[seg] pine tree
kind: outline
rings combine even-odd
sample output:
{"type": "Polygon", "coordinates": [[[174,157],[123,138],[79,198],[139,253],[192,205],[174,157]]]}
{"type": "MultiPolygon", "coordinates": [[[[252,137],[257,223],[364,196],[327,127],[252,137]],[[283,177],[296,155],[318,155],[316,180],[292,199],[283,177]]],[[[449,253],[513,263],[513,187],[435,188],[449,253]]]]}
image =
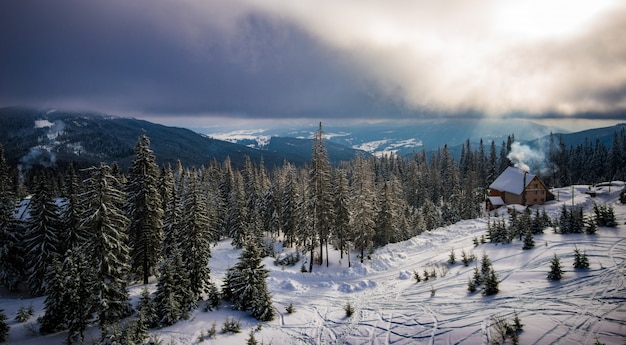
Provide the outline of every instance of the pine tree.
{"type": "Polygon", "coordinates": [[[185,307],[183,304],[183,298],[179,294],[179,288],[184,286],[184,282],[176,280],[176,269],[174,268],[175,262],[173,258],[167,258],[160,264],[159,273],[160,273],[154,298],[155,312],[158,325],[162,327],[168,326],[174,324],[183,318],[185,307]]]}
{"type": "Polygon", "coordinates": [[[213,228],[214,224],[210,218],[207,206],[206,195],[200,191],[195,170],[190,173],[188,188],[182,202],[186,215],[182,222],[180,231],[181,241],[181,252],[185,254],[183,258],[190,283],[190,291],[194,294],[193,307],[197,307],[197,303],[201,298],[202,294],[210,283],[210,271],[208,264],[211,254],[211,240],[214,236],[215,232],[213,228]]]}
{"type": "Polygon", "coordinates": [[[64,255],[64,259],[62,263],[55,260],[53,267],[53,276],[50,281],[45,302],[45,313],[39,320],[41,332],[45,334],[67,329],[68,333],[67,343],[77,342],[82,343],[84,339],[84,332],[92,318],[93,300],[89,287],[95,277],[88,267],[82,254],[69,249],[64,255]]]}
{"type": "Polygon", "coordinates": [[[148,328],[153,328],[157,326],[158,322],[156,310],[156,306],[154,302],[148,289],[144,287],[141,292],[140,299],[138,304],[137,309],[140,314],[139,320],[144,327],[148,328]]]}
{"type": "Polygon", "coordinates": [[[30,216],[26,223],[26,232],[24,241],[27,266],[28,283],[32,295],[36,296],[40,296],[45,293],[47,283],[46,279],[49,275],[50,269],[50,265],[54,259],[60,257],[59,248],[59,236],[61,225],[59,208],[50,194],[45,179],[42,178],[32,199],[30,205],[30,216]]]}
{"type": "Polygon", "coordinates": [[[271,296],[268,289],[266,280],[269,276],[269,272],[262,263],[261,252],[257,244],[253,241],[247,241],[244,250],[241,255],[237,264],[233,267],[229,269],[225,278],[223,289],[224,297],[232,302],[234,308],[238,310],[250,310],[252,316],[262,321],[269,321],[273,319],[274,315],[274,311],[271,302],[271,296]]]}
{"type": "Polygon", "coordinates": [[[248,216],[248,210],[246,204],[246,194],[244,188],[242,176],[239,172],[235,172],[233,176],[233,182],[228,207],[227,232],[228,236],[232,238],[232,245],[237,248],[243,248],[243,238],[245,237],[248,226],[247,222],[248,216]]]}
{"type": "Polygon", "coordinates": [[[0,309],[0,343],[3,343],[7,341],[10,328],[7,323],[7,317],[3,309],[0,309]]]}
{"type": "Polygon", "coordinates": [[[119,181],[113,176],[111,168],[102,162],[99,167],[93,167],[88,169],[90,176],[85,182],[86,190],[82,197],[82,203],[84,207],[81,226],[89,235],[81,249],[87,258],[90,268],[95,276],[94,280],[91,284],[90,289],[94,297],[93,306],[98,315],[98,319],[101,329],[105,329],[107,325],[112,324],[129,315],[131,310],[125,277],[128,271],[129,252],[125,230],[129,221],[120,209],[124,202],[124,194],[118,189],[119,181]]]}
{"type": "Polygon", "coordinates": [[[555,252],[553,259],[551,261],[551,269],[547,277],[551,280],[560,280],[562,277],[563,272],[561,268],[561,263],[555,252]]]}
{"type": "Polygon", "coordinates": [[[483,295],[488,296],[493,295],[499,292],[499,286],[498,288],[499,283],[497,275],[493,266],[490,266],[488,270],[487,274],[484,275],[484,284],[483,295]]]}
{"type": "Polygon", "coordinates": [[[481,273],[483,277],[486,277],[488,275],[492,265],[491,261],[487,254],[484,251],[483,254],[481,261],[481,273]]]}
{"type": "Polygon", "coordinates": [[[13,191],[11,184],[10,172],[5,160],[3,147],[0,144],[0,283],[7,287],[11,292],[17,290],[18,285],[23,276],[24,266],[23,259],[24,259],[22,243],[23,232],[18,221],[13,216],[17,202],[15,193],[13,191]]]}
{"type": "Polygon", "coordinates": [[[65,189],[66,201],[61,210],[61,220],[62,224],[61,229],[59,248],[61,253],[66,253],[67,250],[73,250],[83,243],[87,235],[83,233],[80,226],[82,210],[82,206],[80,201],[81,187],[80,181],[74,169],[73,163],[68,168],[66,187],[65,189]]]}
{"type": "Polygon", "coordinates": [[[574,268],[579,269],[585,269],[589,268],[589,261],[587,255],[583,252],[581,255],[580,251],[577,246],[575,246],[574,255],[574,265],[573,263],[574,268]]]}
{"type": "Polygon", "coordinates": [[[524,241],[522,249],[526,250],[529,249],[533,248],[535,244],[533,235],[532,231],[528,230],[527,230],[524,235],[524,237],[523,241],[524,241]]]}
{"type": "Polygon", "coordinates": [[[161,248],[163,220],[163,210],[161,202],[161,195],[158,189],[158,170],[153,152],[150,148],[150,141],[144,132],[137,141],[134,152],[135,153],[129,173],[128,183],[126,185],[126,191],[127,199],[125,207],[127,216],[130,220],[128,231],[131,264],[130,273],[142,277],[144,284],[148,284],[149,276],[156,274],[156,267],[161,248]]]}
{"type": "Polygon", "coordinates": [[[376,212],[375,196],[373,191],[374,187],[374,178],[371,166],[359,154],[354,161],[354,173],[351,194],[353,199],[351,203],[353,208],[351,211],[351,230],[354,235],[354,245],[360,253],[360,261],[364,261],[366,251],[372,248],[375,231],[375,224],[374,219],[376,212]]]}
{"type": "MultiPolygon", "coordinates": [[[[314,229],[314,234],[319,242],[320,266],[324,259],[323,251],[325,246],[328,254],[328,241],[331,231],[333,216],[333,202],[331,178],[331,168],[327,150],[323,140],[324,133],[320,122],[318,131],[314,134],[312,158],[309,173],[309,195],[311,202],[310,206],[312,211],[311,215],[314,229]]],[[[313,260],[313,249],[311,249],[311,263],[313,260]]],[[[327,255],[326,261],[327,267],[329,263],[327,255]]],[[[310,266],[310,272],[313,266],[310,266]]],[[[311,239],[311,243],[315,242],[311,239]]]]}
{"type": "Polygon", "coordinates": [[[344,251],[350,254],[348,250],[349,245],[348,244],[351,238],[350,229],[350,218],[349,189],[348,182],[345,170],[339,169],[337,172],[334,194],[335,198],[334,208],[335,212],[334,223],[334,234],[336,238],[338,248],[340,252],[340,256],[343,260],[344,251]]]}

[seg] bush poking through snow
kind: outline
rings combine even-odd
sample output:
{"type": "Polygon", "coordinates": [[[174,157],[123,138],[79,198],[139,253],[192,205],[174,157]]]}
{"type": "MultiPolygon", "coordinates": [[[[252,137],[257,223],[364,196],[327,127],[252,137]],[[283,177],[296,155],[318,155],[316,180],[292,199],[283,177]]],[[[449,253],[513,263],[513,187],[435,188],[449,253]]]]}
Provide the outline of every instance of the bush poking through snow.
{"type": "Polygon", "coordinates": [[[286,308],[286,312],[289,314],[291,314],[295,312],[295,307],[294,309],[293,303],[290,303],[286,308]]]}
{"type": "Polygon", "coordinates": [[[236,320],[233,318],[227,318],[224,322],[223,326],[222,327],[222,333],[240,333],[240,320],[236,320]]]}
{"type": "Polygon", "coordinates": [[[211,328],[210,327],[207,331],[207,338],[212,339],[214,339],[216,336],[217,335],[216,330],[216,324],[217,323],[213,322],[211,328]]]}
{"type": "Polygon", "coordinates": [[[489,272],[485,275],[484,280],[484,284],[483,295],[488,296],[493,295],[499,292],[499,282],[494,268],[490,265],[489,272]]]}
{"type": "Polygon", "coordinates": [[[418,271],[416,270],[414,270],[413,273],[413,277],[416,281],[416,283],[422,282],[421,281],[422,279],[421,278],[418,271]]]}
{"type": "Polygon", "coordinates": [[[492,318],[492,323],[495,333],[491,339],[490,344],[503,344],[507,341],[505,340],[510,337],[513,344],[519,344],[519,333],[522,331],[523,325],[520,318],[515,310],[514,315],[513,325],[506,319],[499,315],[494,315],[492,318]]]}
{"type": "Polygon", "coordinates": [[[348,303],[344,306],[344,310],[346,313],[346,317],[350,317],[354,314],[355,310],[353,306],[352,306],[350,302],[346,302],[348,303]]]}

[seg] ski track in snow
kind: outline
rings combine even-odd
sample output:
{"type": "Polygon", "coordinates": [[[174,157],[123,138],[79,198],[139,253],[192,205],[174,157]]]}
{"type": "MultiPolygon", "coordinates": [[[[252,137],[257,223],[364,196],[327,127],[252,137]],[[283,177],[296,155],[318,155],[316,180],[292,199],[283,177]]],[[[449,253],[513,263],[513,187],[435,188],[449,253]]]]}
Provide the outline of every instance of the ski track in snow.
{"type": "MultiPolygon", "coordinates": [[[[522,251],[520,241],[497,245],[485,244],[474,248],[470,239],[485,232],[486,220],[474,220],[459,223],[447,229],[436,230],[407,241],[408,245],[396,244],[381,248],[374,256],[370,266],[381,269],[366,276],[367,280],[379,282],[377,286],[341,295],[333,294],[322,298],[326,303],[311,307],[314,327],[303,327],[298,330],[299,336],[292,336],[293,343],[340,344],[471,344],[488,343],[491,339],[491,316],[498,315],[512,321],[514,312],[518,313],[525,327],[520,336],[522,344],[529,343],[554,344],[593,343],[598,335],[606,344],[623,343],[626,332],[626,290],[624,266],[626,261],[626,239],[619,237],[620,230],[603,228],[597,235],[574,234],[568,235],[554,234],[551,228],[536,237],[536,245],[532,250],[522,251]],[[471,294],[467,292],[467,279],[472,273],[474,263],[479,264],[483,251],[487,252],[501,281],[499,293],[494,296],[482,296],[479,291],[471,294]],[[413,279],[398,279],[399,272],[417,269],[420,273],[429,265],[445,263],[452,247],[460,257],[460,249],[477,254],[477,261],[465,267],[459,262],[452,266],[446,276],[416,284],[413,279]],[[565,274],[561,281],[553,282],[546,279],[553,253],[558,253],[565,274]],[[587,270],[574,270],[572,266],[574,245],[587,252],[592,267],[587,270]],[[357,311],[351,318],[345,317],[343,307],[349,299],[357,311]],[[433,248],[442,248],[433,258],[415,254],[433,248]],[[526,256],[522,266],[511,265],[521,256],[526,256]],[[601,263],[597,258],[608,254],[610,261],[601,263]],[[437,289],[435,295],[431,297],[431,288],[437,289]],[[411,245],[413,250],[402,250],[411,245]]],[[[356,275],[352,280],[345,278],[342,283],[357,285],[365,277],[356,275]]],[[[275,299],[287,304],[294,296],[275,294],[275,299]]],[[[281,327],[277,330],[291,336],[291,328],[281,327]]],[[[624,212],[617,215],[619,222],[624,223],[624,212]]],[[[586,206],[592,205],[591,201],[583,200],[586,206]]]]}

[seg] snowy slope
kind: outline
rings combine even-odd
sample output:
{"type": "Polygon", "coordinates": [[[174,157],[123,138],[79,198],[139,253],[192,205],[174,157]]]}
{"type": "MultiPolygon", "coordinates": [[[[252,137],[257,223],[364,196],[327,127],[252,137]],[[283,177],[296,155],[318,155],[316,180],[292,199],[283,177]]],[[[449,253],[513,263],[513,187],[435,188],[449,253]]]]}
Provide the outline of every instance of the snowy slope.
{"type": "MultiPolygon", "coordinates": [[[[623,183],[614,182],[609,191],[607,185],[598,190],[598,197],[592,199],[585,193],[587,186],[576,186],[555,190],[560,200],[545,206],[551,217],[559,214],[562,203],[583,205],[589,213],[594,201],[613,204],[620,226],[615,229],[601,227],[596,235],[575,234],[565,235],[554,234],[550,229],[535,237],[536,247],[524,251],[519,241],[504,245],[484,244],[474,247],[472,238],[486,233],[487,218],[466,221],[432,231],[409,240],[380,248],[362,265],[352,256],[353,268],[347,268],[347,257],[340,261],[338,253],[331,253],[330,267],[314,266],[314,273],[300,273],[300,265],[284,268],[273,265],[273,259],[267,258],[264,263],[271,271],[269,283],[277,313],[276,319],[257,328],[258,322],[244,313],[233,311],[224,304],[220,310],[208,312],[195,311],[191,320],[181,322],[173,326],[151,332],[166,344],[172,341],[179,344],[243,344],[252,328],[258,341],[276,344],[487,344],[496,337],[491,318],[496,315],[512,320],[514,311],[518,313],[525,328],[520,335],[520,344],[593,344],[596,339],[605,344],[623,344],[626,338],[626,288],[625,275],[626,253],[626,207],[616,202],[623,183]],[[484,252],[489,256],[500,279],[500,293],[486,298],[479,292],[467,293],[467,281],[484,252]],[[554,282],[545,279],[554,253],[560,258],[565,272],[562,280],[554,282]],[[572,266],[574,245],[587,253],[591,266],[589,270],[575,271],[572,266]],[[242,332],[234,335],[218,332],[227,316],[241,320],[242,332]],[[418,283],[412,278],[412,271],[421,271],[434,269],[439,273],[436,279],[418,283]],[[466,267],[460,262],[461,250],[475,253],[479,260],[466,267]],[[218,331],[217,338],[199,342],[199,336],[207,331],[215,321],[218,331]],[[348,301],[357,309],[349,319],[343,309],[348,301]],[[456,252],[457,264],[445,264],[452,249],[456,252]],[[295,308],[294,314],[288,314],[284,309],[292,302],[295,308]]],[[[11,320],[10,344],[59,344],[65,337],[65,333],[42,337],[29,331],[35,319],[24,325],[12,320],[18,307],[33,305],[38,312],[42,311],[43,298],[25,299],[3,293],[0,304],[11,320]]],[[[229,241],[222,241],[213,248],[210,264],[214,280],[221,280],[227,268],[237,263],[239,251],[231,249],[229,241]]],[[[136,284],[131,291],[136,300],[142,286],[136,284]]],[[[98,339],[94,331],[86,339],[98,339]]]]}

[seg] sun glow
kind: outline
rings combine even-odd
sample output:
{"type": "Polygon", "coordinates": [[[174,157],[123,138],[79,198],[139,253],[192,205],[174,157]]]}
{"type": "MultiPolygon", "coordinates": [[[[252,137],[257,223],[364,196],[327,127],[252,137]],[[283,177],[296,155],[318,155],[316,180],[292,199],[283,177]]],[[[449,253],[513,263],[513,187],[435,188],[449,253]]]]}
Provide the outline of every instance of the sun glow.
{"type": "Polygon", "coordinates": [[[520,1],[506,1],[495,11],[495,27],[498,31],[508,35],[514,35],[521,38],[536,39],[574,35],[586,29],[591,22],[601,14],[611,9],[618,2],[613,0],[576,1],[566,0],[554,0],[550,1],[540,0],[524,0],[520,1]]]}

